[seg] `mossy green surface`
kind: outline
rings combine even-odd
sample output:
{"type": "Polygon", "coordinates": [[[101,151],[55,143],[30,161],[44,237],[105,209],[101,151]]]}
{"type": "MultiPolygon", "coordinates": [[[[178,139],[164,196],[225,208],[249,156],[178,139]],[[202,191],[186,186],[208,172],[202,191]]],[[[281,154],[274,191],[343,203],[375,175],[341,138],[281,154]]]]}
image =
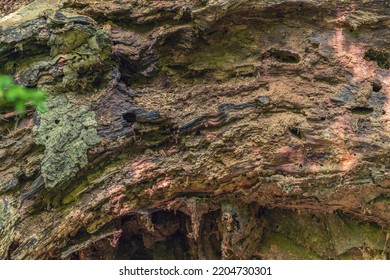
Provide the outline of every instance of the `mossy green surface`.
{"type": "Polygon", "coordinates": [[[60,1],[53,1],[37,0],[19,11],[12,17],[6,17],[0,20],[0,52],[10,54],[0,58],[0,72],[14,75],[18,74],[20,83],[29,87],[37,87],[51,94],[57,94],[72,91],[80,93],[95,92],[104,78],[108,68],[107,64],[111,54],[111,42],[107,33],[97,27],[92,19],[78,15],[70,15],[59,21],[56,12],[59,8],[60,1]],[[50,67],[50,72],[42,76],[42,72],[48,71],[50,67]],[[72,20],[77,17],[82,23],[72,20]]]}
{"type": "Polygon", "coordinates": [[[388,251],[386,239],[387,231],[373,224],[359,223],[352,218],[343,213],[321,214],[317,215],[304,212],[275,209],[266,211],[264,218],[268,225],[266,232],[263,237],[260,246],[260,253],[267,258],[302,259],[324,259],[326,256],[338,259],[359,259],[363,251],[372,252],[364,258],[383,255],[388,251]]]}
{"type": "Polygon", "coordinates": [[[308,249],[307,247],[299,245],[292,240],[285,236],[279,233],[274,233],[270,234],[268,233],[263,237],[263,241],[261,245],[260,252],[268,258],[273,259],[301,259],[310,260],[321,259],[321,257],[314,252],[308,249]]]}
{"type": "Polygon", "coordinates": [[[332,238],[327,230],[326,218],[322,215],[310,215],[306,213],[300,213],[297,211],[283,211],[277,209],[269,212],[267,219],[270,223],[270,229],[277,234],[281,234],[285,236],[290,240],[300,246],[304,246],[305,247],[317,255],[324,256],[332,254],[333,248],[332,238]]]}
{"type": "Polygon", "coordinates": [[[343,254],[347,252],[353,248],[368,248],[372,250],[376,250],[380,251],[386,248],[386,230],[383,229],[376,226],[365,223],[359,223],[342,215],[329,215],[329,230],[331,233],[335,248],[337,254],[343,254]]]}
{"type": "Polygon", "coordinates": [[[48,43],[51,49],[51,55],[55,60],[60,58],[61,54],[66,61],[63,71],[62,83],[55,86],[50,86],[46,91],[53,92],[60,92],[72,90],[78,92],[92,92],[97,90],[96,82],[104,77],[103,68],[102,67],[104,63],[111,55],[111,44],[108,36],[104,31],[96,29],[90,26],[84,26],[80,25],[63,33],[56,34],[51,37],[48,43]]]}
{"type": "Polygon", "coordinates": [[[40,115],[40,124],[35,127],[33,131],[36,143],[46,147],[44,156],[41,165],[41,173],[45,180],[45,184],[47,188],[53,188],[59,184],[76,175],[78,171],[88,164],[87,150],[100,142],[100,137],[97,135],[95,114],[88,106],[70,104],[64,97],[56,97],[48,100],[49,111],[40,115]]]}

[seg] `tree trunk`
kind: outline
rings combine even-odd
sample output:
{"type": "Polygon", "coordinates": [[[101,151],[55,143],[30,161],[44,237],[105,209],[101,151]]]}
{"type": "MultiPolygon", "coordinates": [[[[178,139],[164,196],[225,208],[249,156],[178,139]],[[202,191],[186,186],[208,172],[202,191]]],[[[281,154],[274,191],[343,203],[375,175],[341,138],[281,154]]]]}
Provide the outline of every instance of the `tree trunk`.
{"type": "Polygon", "coordinates": [[[30,107],[26,116],[20,117],[8,108],[0,108],[0,259],[385,259],[389,258],[390,186],[390,41],[390,9],[388,1],[282,0],[165,0],[160,1],[144,0],[100,1],[88,0],[36,0],[10,15],[0,18],[0,73],[13,75],[18,83],[28,87],[38,87],[48,94],[47,113],[37,113],[30,107]]]}

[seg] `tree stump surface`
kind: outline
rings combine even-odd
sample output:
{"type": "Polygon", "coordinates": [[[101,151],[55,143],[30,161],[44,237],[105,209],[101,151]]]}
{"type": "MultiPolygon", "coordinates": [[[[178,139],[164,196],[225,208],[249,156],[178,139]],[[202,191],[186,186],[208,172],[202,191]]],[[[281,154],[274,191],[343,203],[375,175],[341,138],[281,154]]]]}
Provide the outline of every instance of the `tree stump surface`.
{"type": "Polygon", "coordinates": [[[390,7],[388,1],[272,0],[124,0],[120,1],[68,0],[0,1],[0,73],[12,75],[19,84],[44,90],[48,95],[48,112],[41,114],[30,108],[22,118],[8,108],[0,108],[0,259],[389,259],[390,185],[390,44],[390,7]]]}

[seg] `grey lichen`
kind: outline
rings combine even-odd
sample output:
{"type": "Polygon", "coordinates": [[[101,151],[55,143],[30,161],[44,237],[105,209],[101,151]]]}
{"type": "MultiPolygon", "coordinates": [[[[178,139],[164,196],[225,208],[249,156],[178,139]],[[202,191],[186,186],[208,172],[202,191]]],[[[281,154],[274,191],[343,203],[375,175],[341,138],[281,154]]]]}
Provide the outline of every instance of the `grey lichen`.
{"type": "Polygon", "coordinates": [[[46,188],[53,188],[67,179],[75,176],[79,170],[87,165],[88,161],[87,154],[87,150],[100,142],[100,138],[97,133],[97,124],[95,118],[95,114],[88,106],[71,104],[65,97],[55,97],[47,101],[49,109],[48,112],[41,114],[39,125],[35,126],[33,132],[36,143],[45,146],[45,153],[41,165],[41,173],[44,178],[46,188]]]}

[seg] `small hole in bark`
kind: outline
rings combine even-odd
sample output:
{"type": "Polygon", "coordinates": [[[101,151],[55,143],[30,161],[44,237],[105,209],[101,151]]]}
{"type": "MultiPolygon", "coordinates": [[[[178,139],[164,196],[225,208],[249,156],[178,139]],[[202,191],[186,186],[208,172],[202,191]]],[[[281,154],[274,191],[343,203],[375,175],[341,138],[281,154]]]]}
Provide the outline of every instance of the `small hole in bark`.
{"type": "Polygon", "coordinates": [[[352,114],[363,115],[367,115],[373,113],[373,108],[363,107],[355,107],[351,109],[352,114]]]}
{"type": "Polygon", "coordinates": [[[380,81],[377,80],[373,82],[372,87],[373,85],[373,90],[374,92],[378,92],[382,89],[382,85],[380,81]]]}
{"type": "Polygon", "coordinates": [[[57,123],[57,126],[60,122],[60,119],[59,121],[58,119],[54,121],[56,125],[57,123]]]}
{"type": "Polygon", "coordinates": [[[314,42],[313,44],[312,42],[312,47],[315,48],[319,48],[320,44],[316,42],[314,42]]]}
{"type": "Polygon", "coordinates": [[[11,259],[12,257],[12,253],[16,251],[20,245],[21,244],[17,241],[13,241],[10,246],[8,250],[8,259],[11,259]]]}
{"type": "Polygon", "coordinates": [[[304,135],[302,131],[299,128],[295,127],[289,127],[288,129],[292,135],[300,139],[304,139],[304,135]]]}
{"type": "Polygon", "coordinates": [[[124,114],[123,117],[124,120],[129,123],[134,123],[136,120],[136,114],[131,112],[124,114]]]}
{"type": "Polygon", "coordinates": [[[197,130],[195,133],[195,136],[200,136],[201,135],[201,131],[197,130]]]}
{"type": "Polygon", "coordinates": [[[268,51],[268,55],[275,58],[278,62],[287,63],[299,63],[300,61],[300,56],[297,54],[290,51],[284,50],[280,50],[272,49],[268,51]]]}
{"type": "Polygon", "coordinates": [[[96,77],[92,82],[92,87],[95,88],[99,88],[101,87],[103,82],[103,79],[100,75],[96,77]]]}
{"type": "Polygon", "coordinates": [[[258,218],[263,218],[261,217],[265,216],[267,210],[264,206],[263,208],[261,205],[256,213],[255,217],[258,218]]]}

